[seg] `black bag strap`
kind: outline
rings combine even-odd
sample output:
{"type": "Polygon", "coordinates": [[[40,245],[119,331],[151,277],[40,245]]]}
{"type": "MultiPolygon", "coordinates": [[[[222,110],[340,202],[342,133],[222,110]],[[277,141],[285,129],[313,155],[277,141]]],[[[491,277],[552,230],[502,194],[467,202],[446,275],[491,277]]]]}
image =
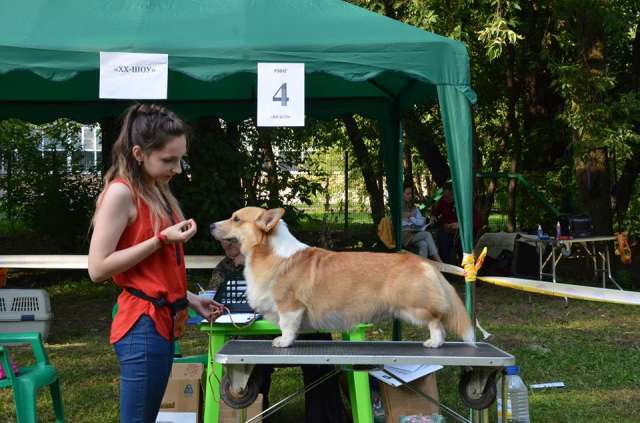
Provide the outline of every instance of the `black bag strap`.
{"type": "Polygon", "coordinates": [[[149,296],[143,292],[137,289],[130,287],[125,287],[126,291],[132,295],[136,297],[147,301],[152,303],[156,308],[165,307],[165,306],[170,308],[173,315],[188,307],[188,301],[187,297],[183,297],[172,303],[167,301],[165,298],[156,298],[149,296]]]}

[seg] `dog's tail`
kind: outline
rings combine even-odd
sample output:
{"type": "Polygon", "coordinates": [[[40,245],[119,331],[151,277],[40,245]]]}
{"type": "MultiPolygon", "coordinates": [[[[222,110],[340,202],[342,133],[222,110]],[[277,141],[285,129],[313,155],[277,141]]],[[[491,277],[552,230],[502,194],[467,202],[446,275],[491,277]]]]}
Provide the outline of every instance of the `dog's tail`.
{"type": "Polygon", "coordinates": [[[444,323],[447,329],[460,337],[464,341],[470,343],[474,343],[475,337],[474,328],[469,317],[466,309],[462,301],[456,291],[454,287],[445,280],[443,282],[449,298],[450,312],[444,316],[444,323]]]}

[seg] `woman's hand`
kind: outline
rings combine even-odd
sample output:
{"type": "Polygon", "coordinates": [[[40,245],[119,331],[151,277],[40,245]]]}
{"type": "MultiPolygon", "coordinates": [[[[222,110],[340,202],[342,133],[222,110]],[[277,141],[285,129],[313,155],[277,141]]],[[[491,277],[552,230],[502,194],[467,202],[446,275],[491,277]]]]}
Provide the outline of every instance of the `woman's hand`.
{"type": "Polygon", "coordinates": [[[197,227],[196,222],[192,219],[188,219],[166,228],[159,233],[165,237],[167,243],[186,242],[194,236],[197,231],[197,227]]]}
{"type": "Polygon", "coordinates": [[[195,295],[190,292],[188,294],[188,300],[192,308],[201,316],[209,322],[214,321],[220,316],[224,313],[224,309],[222,305],[211,299],[207,297],[195,295]]]}

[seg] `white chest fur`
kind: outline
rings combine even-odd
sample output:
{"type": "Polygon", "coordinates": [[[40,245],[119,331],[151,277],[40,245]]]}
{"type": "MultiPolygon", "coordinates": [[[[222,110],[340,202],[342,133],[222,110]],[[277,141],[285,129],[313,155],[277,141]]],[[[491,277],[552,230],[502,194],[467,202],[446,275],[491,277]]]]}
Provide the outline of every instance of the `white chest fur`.
{"type": "Polygon", "coordinates": [[[291,257],[293,255],[297,252],[305,249],[309,247],[308,245],[303,243],[298,240],[290,233],[286,224],[283,220],[280,220],[275,228],[272,236],[270,236],[269,241],[274,254],[280,257],[285,258],[291,257]]]}
{"type": "MultiPolygon", "coordinates": [[[[264,315],[268,319],[277,322],[277,312],[275,303],[272,292],[276,280],[264,280],[254,273],[251,254],[248,254],[246,258],[246,264],[244,272],[245,279],[247,283],[247,298],[250,305],[256,312],[264,315]]],[[[273,234],[270,238],[270,246],[274,254],[282,258],[287,258],[309,246],[300,242],[289,232],[285,222],[281,220],[274,230],[273,234]]]]}
{"type": "Polygon", "coordinates": [[[245,266],[244,274],[247,285],[247,299],[251,307],[258,313],[265,315],[275,313],[275,301],[274,303],[271,287],[273,282],[265,283],[257,283],[251,268],[251,262],[250,258],[247,258],[246,268],[245,266]]]}

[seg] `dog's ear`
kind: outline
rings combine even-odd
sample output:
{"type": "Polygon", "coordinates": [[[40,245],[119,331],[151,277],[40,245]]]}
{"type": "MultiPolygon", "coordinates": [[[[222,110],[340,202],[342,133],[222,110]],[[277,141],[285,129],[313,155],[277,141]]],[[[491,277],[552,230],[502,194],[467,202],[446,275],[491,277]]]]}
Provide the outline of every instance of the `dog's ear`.
{"type": "Polygon", "coordinates": [[[270,232],[276,225],[282,217],[285,211],[283,208],[277,208],[275,209],[265,210],[256,221],[257,226],[261,228],[265,232],[270,232]]]}

